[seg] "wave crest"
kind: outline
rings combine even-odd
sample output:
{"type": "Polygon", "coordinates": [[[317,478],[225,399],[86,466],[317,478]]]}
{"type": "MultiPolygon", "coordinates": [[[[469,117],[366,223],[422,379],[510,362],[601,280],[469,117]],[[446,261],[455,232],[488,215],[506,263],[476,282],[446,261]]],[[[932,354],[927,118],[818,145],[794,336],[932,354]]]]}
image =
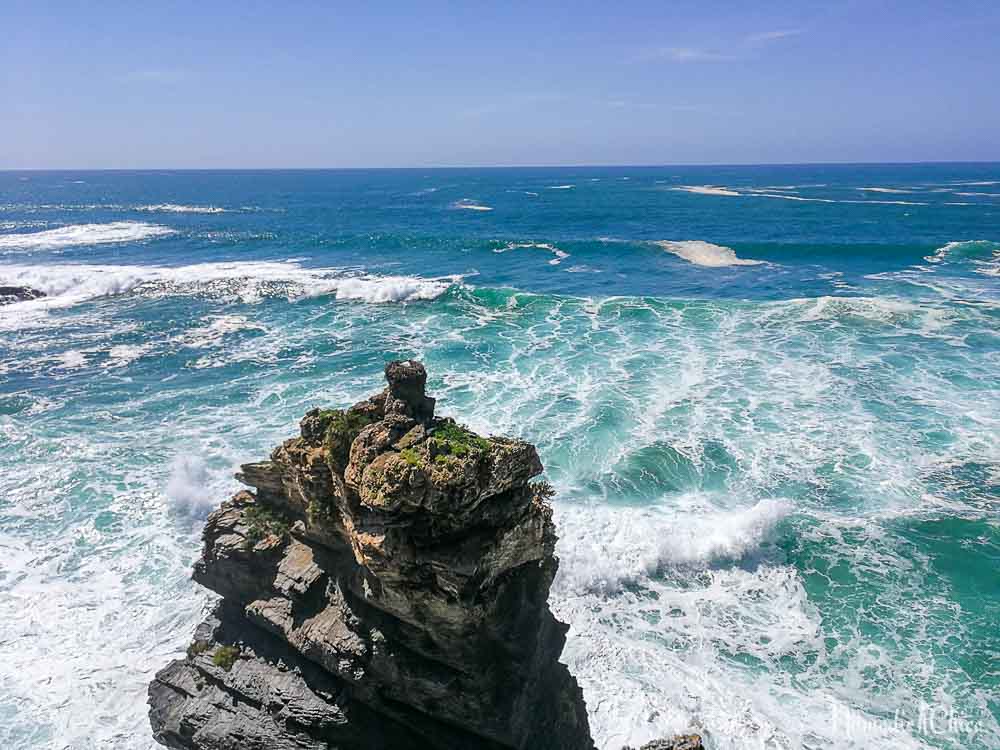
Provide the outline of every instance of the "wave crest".
{"type": "Polygon", "coordinates": [[[461,280],[460,276],[433,278],[364,275],[331,268],[305,268],[294,262],[232,262],[228,263],[207,263],[176,267],[152,266],[122,266],[75,264],[16,265],[0,266],[0,283],[28,287],[44,292],[46,297],[5,306],[0,312],[0,323],[24,323],[26,314],[43,312],[49,309],[67,307],[88,300],[142,290],[160,294],[177,294],[204,292],[236,298],[249,304],[265,297],[284,296],[290,299],[332,295],[338,299],[372,303],[405,302],[434,299],[461,280]]]}
{"type": "Polygon", "coordinates": [[[18,249],[22,250],[43,249],[56,249],[77,246],[141,241],[173,234],[175,230],[164,226],[140,222],[123,221],[100,224],[86,224],[72,225],[38,232],[0,235],[0,249],[18,249]]]}
{"type": "Polygon", "coordinates": [[[570,256],[570,254],[549,243],[527,242],[519,243],[513,242],[509,242],[502,248],[495,249],[493,253],[503,253],[518,249],[537,248],[552,253],[553,257],[549,262],[550,265],[559,265],[562,261],[570,256]]]}
{"type": "Polygon", "coordinates": [[[158,204],[145,205],[136,207],[135,211],[146,212],[189,213],[204,214],[215,214],[228,212],[224,208],[213,206],[183,205],[181,204],[162,203],[158,204]]]}
{"type": "Polygon", "coordinates": [[[664,241],[653,243],[693,264],[705,267],[724,267],[740,265],[744,266],[764,264],[764,261],[739,258],[731,248],[726,247],[699,240],[681,241],[664,241]]]}
{"type": "Polygon", "coordinates": [[[705,509],[699,501],[691,508],[671,511],[661,507],[631,508],[595,506],[588,512],[567,513],[560,520],[560,557],[565,561],[560,569],[561,585],[574,591],[612,593],[624,586],[658,574],[667,568],[679,566],[705,566],[727,561],[738,561],[758,553],[764,544],[773,538],[778,525],[793,512],[791,504],[783,500],[765,499],[748,508],[732,510],[705,509]]]}

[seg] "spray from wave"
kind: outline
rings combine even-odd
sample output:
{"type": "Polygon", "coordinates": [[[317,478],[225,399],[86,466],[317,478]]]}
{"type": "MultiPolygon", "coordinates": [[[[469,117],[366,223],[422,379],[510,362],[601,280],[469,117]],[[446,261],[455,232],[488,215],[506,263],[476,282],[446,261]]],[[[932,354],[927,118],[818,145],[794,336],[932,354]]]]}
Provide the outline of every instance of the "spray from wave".
{"type": "Polygon", "coordinates": [[[614,593],[628,584],[657,575],[672,567],[706,566],[728,561],[738,561],[759,552],[764,544],[773,538],[779,525],[792,511],[791,504],[783,500],[764,499],[750,507],[732,510],[718,510],[703,498],[691,496],[691,506],[680,511],[658,506],[639,508],[615,508],[604,505],[581,511],[566,512],[560,520],[560,556],[562,560],[560,586],[568,591],[614,593]]]}
{"type": "Polygon", "coordinates": [[[196,517],[204,516],[215,504],[216,499],[209,491],[209,474],[205,460],[197,455],[184,455],[176,456],[171,465],[170,474],[164,493],[177,510],[196,517]]]}

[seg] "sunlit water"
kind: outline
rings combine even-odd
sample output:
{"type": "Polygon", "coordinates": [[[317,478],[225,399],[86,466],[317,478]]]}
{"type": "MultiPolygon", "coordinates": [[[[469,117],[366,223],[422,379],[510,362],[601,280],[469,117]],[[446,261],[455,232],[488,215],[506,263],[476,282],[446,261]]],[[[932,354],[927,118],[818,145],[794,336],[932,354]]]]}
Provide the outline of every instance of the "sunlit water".
{"type": "Polygon", "coordinates": [[[392,357],[420,357],[441,410],[484,432],[515,434],[537,443],[554,487],[561,565],[551,604],[571,628],[564,658],[583,685],[594,733],[602,749],[696,728],[713,748],[1000,748],[1000,164],[938,166],[300,172],[0,173],[0,284],[25,284],[50,296],[0,310],[0,748],[151,748],[144,690],[154,671],[181,653],[211,599],[188,579],[205,514],[237,488],[232,471],[295,432],[298,417],[315,405],[343,406],[381,387],[381,367],[392,357]]]}

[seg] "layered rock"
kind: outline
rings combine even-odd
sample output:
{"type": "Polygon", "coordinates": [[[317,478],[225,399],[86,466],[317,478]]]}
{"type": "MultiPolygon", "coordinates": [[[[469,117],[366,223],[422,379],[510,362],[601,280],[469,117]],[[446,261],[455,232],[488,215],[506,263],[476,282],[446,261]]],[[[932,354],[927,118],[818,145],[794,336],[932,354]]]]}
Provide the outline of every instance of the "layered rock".
{"type": "Polygon", "coordinates": [[[514,748],[584,750],[592,746],[581,690],[559,658],[568,628],[552,616],[546,601],[557,566],[548,485],[531,481],[543,470],[534,446],[515,439],[477,436],[452,420],[434,417],[435,402],[425,394],[426,372],[418,362],[394,362],[387,366],[388,389],[344,411],[313,410],[302,419],[300,436],[282,443],[267,461],[245,465],[237,477],[254,490],[240,492],[209,517],[194,578],[223,597],[213,616],[200,627],[186,657],[159,671],[150,688],[151,721],[156,739],[169,747],[211,750],[306,748],[472,750],[514,748]]]}

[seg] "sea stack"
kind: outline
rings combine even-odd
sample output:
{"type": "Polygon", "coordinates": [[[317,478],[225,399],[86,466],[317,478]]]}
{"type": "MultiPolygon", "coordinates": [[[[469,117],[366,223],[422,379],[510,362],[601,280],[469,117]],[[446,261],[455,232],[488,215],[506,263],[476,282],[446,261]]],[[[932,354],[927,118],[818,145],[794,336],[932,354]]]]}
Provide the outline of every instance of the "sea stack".
{"type": "Polygon", "coordinates": [[[548,484],[532,481],[543,469],[534,446],[516,439],[478,436],[453,420],[435,417],[435,400],[425,395],[426,372],[420,362],[390,362],[386,390],[346,410],[312,410],[301,420],[301,435],[280,445],[267,461],[244,465],[238,478],[253,490],[240,492],[209,516],[194,579],[223,597],[211,617],[199,627],[185,657],[160,670],[149,688],[150,716],[155,738],[167,747],[204,750],[360,750],[426,748],[430,750],[587,750],[593,747],[581,690],[559,658],[568,628],[551,614],[546,600],[557,566],[548,484]]]}

